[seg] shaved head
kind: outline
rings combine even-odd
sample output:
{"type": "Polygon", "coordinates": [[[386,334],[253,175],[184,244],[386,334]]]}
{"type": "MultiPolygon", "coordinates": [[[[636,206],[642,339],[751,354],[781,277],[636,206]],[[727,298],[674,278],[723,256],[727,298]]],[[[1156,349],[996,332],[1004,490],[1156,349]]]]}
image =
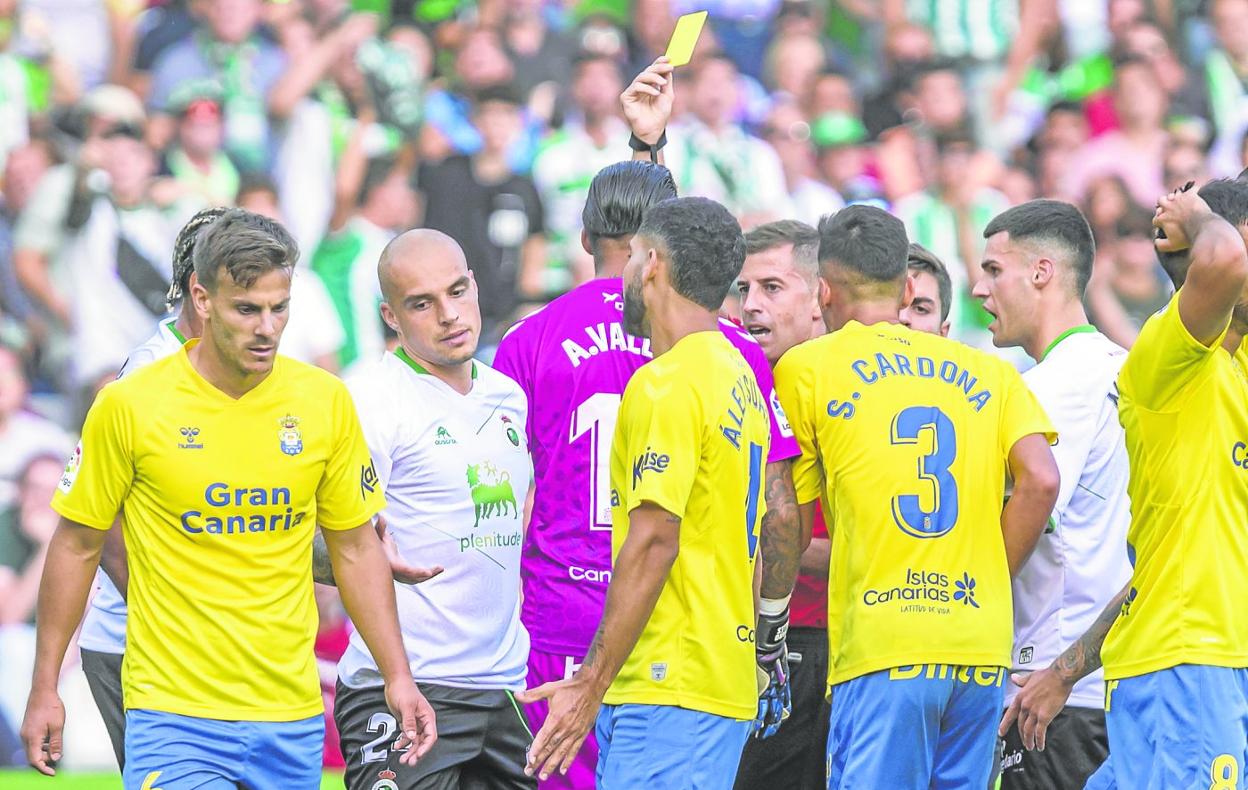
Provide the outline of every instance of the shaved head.
{"type": "Polygon", "coordinates": [[[481,327],[481,318],[475,281],[463,251],[455,240],[443,233],[427,229],[412,229],[393,239],[382,252],[378,265],[378,278],[384,300],[381,306],[382,319],[397,333],[406,352],[426,369],[448,370],[470,363],[478,344],[481,327]]]}
{"type": "Polygon", "coordinates": [[[378,278],[383,297],[388,304],[395,305],[394,296],[401,298],[402,290],[398,285],[412,269],[420,268],[423,263],[434,260],[444,263],[455,261],[464,274],[468,274],[468,265],[462,249],[454,239],[440,231],[428,229],[411,229],[392,239],[383,250],[378,263],[378,278]]]}

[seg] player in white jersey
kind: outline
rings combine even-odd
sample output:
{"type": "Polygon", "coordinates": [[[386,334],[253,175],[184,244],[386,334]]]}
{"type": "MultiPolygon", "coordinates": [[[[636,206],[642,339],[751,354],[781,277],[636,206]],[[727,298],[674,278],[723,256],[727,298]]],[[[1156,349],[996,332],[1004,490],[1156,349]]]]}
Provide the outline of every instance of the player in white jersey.
{"type": "Polygon", "coordinates": [[[531,736],[512,692],[524,689],[530,640],[520,620],[520,565],[526,497],[532,475],[526,436],[526,397],[513,381],[475,359],[481,324],[476,285],[460,247],[443,233],[413,229],[394,240],[382,254],[378,272],[384,299],[382,317],[399,335],[400,347],[376,364],[360,370],[348,381],[378,474],[369,484],[384,488],[388,505],[383,512],[400,554],[446,568],[420,587],[396,586],[400,624],[412,674],[436,712],[440,738],[416,767],[401,765],[394,749],[395,723],[386,706],[377,665],[357,634],[340,662],[335,712],[350,790],[476,787],[533,788],[535,783],[522,772],[531,736]]]}
{"type": "MultiPolygon", "coordinates": [[[[108,534],[101,556],[101,571],[95,576],[99,590],[92,599],[82,624],[79,640],[83,668],[93,697],[104,721],[119,767],[124,767],[125,714],[122,701],[121,667],[124,653],[127,609],[124,591],[128,576],[122,530],[113,528],[108,534]]],[[[177,315],[161,321],[153,335],[130,353],[119,373],[120,378],[180,350],[187,339],[200,337],[203,323],[193,309],[179,309],[177,315]]],[[[177,237],[173,262],[173,279],[167,298],[169,305],[177,304],[189,292],[193,271],[192,252],[200,231],[226,212],[226,207],[201,210],[185,224],[177,237]]]]}
{"type": "Polygon", "coordinates": [[[1118,411],[1117,377],[1127,353],[1090,325],[1081,301],[1093,268],[1094,242],[1088,223],[1073,205],[1051,200],[1034,200],[1005,211],[986,225],[982,276],[972,291],[994,318],[989,328],[998,347],[1019,346],[1038,363],[1023,375],[1062,438],[1052,451],[1060,469],[1061,485],[1053,514],[1033,554],[1013,580],[1014,610],[1013,683],[1007,691],[1007,713],[1003,720],[1002,789],[1007,790],[1064,787],[1081,788],[1108,754],[1103,672],[1092,673],[1075,684],[1065,708],[1039,733],[1021,720],[1016,727],[1018,686],[1024,686],[1031,670],[1047,667],[1086,630],[1131,576],[1125,544],[1131,509],[1127,491],[1129,467],[1118,411]]]}

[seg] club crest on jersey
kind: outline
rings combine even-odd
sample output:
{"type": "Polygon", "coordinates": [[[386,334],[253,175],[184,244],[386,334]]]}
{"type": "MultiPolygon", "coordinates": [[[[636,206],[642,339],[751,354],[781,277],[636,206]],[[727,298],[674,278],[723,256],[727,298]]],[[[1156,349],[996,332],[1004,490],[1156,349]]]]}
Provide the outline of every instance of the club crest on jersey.
{"type": "Polygon", "coordinates": [[[302,436],[299,428],[300,418],[288,414],[279,420],[279,433],[280,447],[283,453],[293,456],[299,454],[303,448],[302,436]]]}
{"type": "Polygon", "coordinates": [[[179,449],[202,449],[204,445],[196,439],[201,432],[198,427],[191,427],[187,426],[179,429],[179,431],[184,440],[178,443],[179,449]]]}
{"type": "Polygon", "coordinates": [[[512,420],[507,415],[502,415],[501,420],[505,427],[505,432],[508,439],[515,447],[520,447],[520,440],[518,432],[512,424],[512,420]]]}

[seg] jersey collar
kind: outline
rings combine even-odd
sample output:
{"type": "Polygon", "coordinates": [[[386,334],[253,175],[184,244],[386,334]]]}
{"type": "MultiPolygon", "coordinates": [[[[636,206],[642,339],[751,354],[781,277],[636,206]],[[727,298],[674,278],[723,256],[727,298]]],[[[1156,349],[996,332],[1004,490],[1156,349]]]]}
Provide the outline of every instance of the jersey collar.
{"type": "Polygon", "coordinates": [[[166,326],[170,332],[177,340],[180,344],[185,345],[187,340],[178,330],[176,327],[176,323],[177,319],[172,319],[166,322],[166,326]]]}
{"type": "Polygon", "coordinates": [[[1072,335],[1087,333],[1094,333],[1098,331],[1095,326],[1088,324],[1073,327],[1063,332],[1049,344],[1042,354],[1040,360],[1042,361],[1064,340],[1072,335]]]}

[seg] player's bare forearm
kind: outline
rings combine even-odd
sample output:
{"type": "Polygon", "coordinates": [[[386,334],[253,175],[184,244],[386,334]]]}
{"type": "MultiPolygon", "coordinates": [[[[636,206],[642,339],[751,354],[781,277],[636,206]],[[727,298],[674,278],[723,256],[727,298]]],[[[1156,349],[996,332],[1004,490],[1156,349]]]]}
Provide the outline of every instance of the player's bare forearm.
{"type": "Polygon", "coordinates": [[[1077,682],[1102,666],[1101,649],[1112,626],[1118,617],[1129,592],[1130,581],[1118,594],[1108,602],[1102,612],[1082,636],[1075,640],[1052,664],[1052,669],[1064,682],[1073,687],[1077,682]]]}
{"type": "Polygon", "coordinates": [[[1026,562],[1043,532],[1057,499],[1060,483],[1060,474],[1046,437],[1041,434],[1030,434],[1019,439],[1010,450],[1009,467],[1014,480],[1013,492],[1002,512],[1002,530],[1011,577],[1015,576],[1026,562]]]}
{"type": "Polygon", "coordinates": [[[367,522],[359,527],[346,530],[320,530],[332,564],[332,577],[337,580],[339,593],[347,613],[377,662],[378,668],[387,682],[396,677],[411,678],[399,627],[393,580],[384,548],[371,523],[367,522]]]}
{"type": "Polygon", "coordinates": [[[127,554],[123,532],[123,517],[119,516],[114,522],[113,527],[107,532],[101,554],[100,561],[100,567],[112,582],[124,600],[128,598],[128,567],[127,554]]]}
{"type": "Polygon", "coordinates": [[[800,566],[800,573],[806,575],[824,579],[828,577],[830,566],[830,557],[831,541],[826,538],[812,538],[809,545],[802,555],[800,566]]]}
{"type": "Polygon", "coordinates": [[[313,542],[313,580],[318,583],[332,586],[336,585],[330,551],[327,545],[321,529],[318,527],[315,532],[313,542]]]}
{"type": "Polygon", "coordinates": [[[679,538],[680,518],[656,505],[645,503],[630,512],[629,533],[615,559],[602,619],[579,673],[590,679],[600,700],[633,649],[652,613],[679,552],[679,538]]]}
{"type": "Polygon", "coordinates": [[[809,541],[809,531],[803,535],[789,461],[766,464],[764,490],[766,509],[761,525],[762,574],[761,597],[771,599],[781,599],[791,595],[797,575],[803,551],[809,541]]]}
{"type": "Polygon", "coordinates": [[[63,659],[69,643],[83,616],[106,536],[105,532],[62,518],[50,542],[39,592],[37,611],[36,657],[32,687],[34,691],[55,691],[63,659]]]}

